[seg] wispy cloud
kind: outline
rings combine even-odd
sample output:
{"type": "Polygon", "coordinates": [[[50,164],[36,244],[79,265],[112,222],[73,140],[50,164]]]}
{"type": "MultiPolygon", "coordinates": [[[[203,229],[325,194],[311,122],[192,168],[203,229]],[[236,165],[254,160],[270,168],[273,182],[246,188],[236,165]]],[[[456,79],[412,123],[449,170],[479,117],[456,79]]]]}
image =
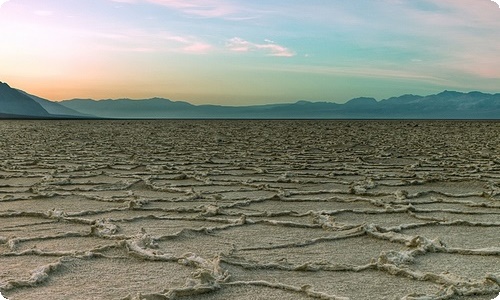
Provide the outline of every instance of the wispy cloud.
{"type": "Polygon", "coordinates": [[[301,65],[290,65],[286,66],[282,65],[269,65],[265,67],[261,66],[258,67],[259,71],[265,68],[270,71],[277,72],[284,72],[308,74],[317,74],[330,76],[372,78],[377,79],[389,79],[401,81],[415,81],[435,84],[436,85],[455,85],[453,81],[438,75],[430,74],[433,72],[413,70],[410,68],[400,68],[399,70],[374,66],[359,67],[359,66],[346,67],[334,66],[323,66],[301,65]]]}
{"type": "Polygon", "coordinates": [[[232,15],[238,11],[236,7],[230,4],[226,3],[222,1],[204,0],[147,0],[147,1],[161,5],[176,9],[184,13],[197,16],[210,18],[215,17],[222,17],[232,15]]]}
{"type": "Polygon", "coordinates": [[[190,54],[206,54],[212,51],[214,48],[211,44],[194,39],[194,38],[187,37],[182,41],[178,41],[180,45],[171,49],[177,52],[180,52],[190,54]]]}
{"type": "Polygon", "coordinates": [[[167,33],[163,33],[158,37],[166,41],[175,42],[170,49],[171,51],[180,52],[191,54],[204,54],[208,53],[214,49],[212,45],[197,38],[193,36],[174,35],[167,33]]]}
{"type": "Polygon", "coordinates": [[[127,31],[121,31],[117,33],[113,32],[103,33],[88,33],[99,39],[102,46],[101,49],[117,51],[138,52],[172,52],[190,54],[207,54],[215,48],[212,45],[193,36],[187,35],[177,35],[166,32],[150,32],[142,30],[131,29],[127,31]]]}
{"type": "Polygon", "coordinates": [[[284,57],[292,57],[296,55],[293,51],[270,40],[266,39],[264,43],[260,44],[251,42],[238,37],[235,37],[226,42],[226,47],[227,49],[234,52],[250,52],[259,51],[267,53],[267,55],[271,56],[284,57]]]}
{"type": "Polygon", "coordinates": [[[198,42],[196,43],[191,43],[191,44],[181,48],[185,53],[200,54],[205,54],[209,52],[213,49],[213,46],[209,44],[205,43],[198,42]]]}
{"type": "Polygon", "coordinates": [[[226,18],[235,17],[239,14],[241,14],[243,9],[231,3],[226,1],[208,0],[143,0],[145,1],[164,6],[173,9],[177,10],[185,14],[199,17],[208,18],[226,18]]]}
{"type": "Polygon", "coordinates": [[[9,0],[0,0],[0,7],[1,9],[2,5],[6,3],[7,2],[9,2],[9,0]]]}
{"type": "Polygon", "coordinates": [[[146,2],[159,5],[176,10],[186,15],[204,18],[216,18],[239,19],[246,19],[255,17],[248,14],[250,11],[243,6],[236,5],[234,1],[216,0],[110,0],[114,2],[125,3],[135,3],[146,2]]]}

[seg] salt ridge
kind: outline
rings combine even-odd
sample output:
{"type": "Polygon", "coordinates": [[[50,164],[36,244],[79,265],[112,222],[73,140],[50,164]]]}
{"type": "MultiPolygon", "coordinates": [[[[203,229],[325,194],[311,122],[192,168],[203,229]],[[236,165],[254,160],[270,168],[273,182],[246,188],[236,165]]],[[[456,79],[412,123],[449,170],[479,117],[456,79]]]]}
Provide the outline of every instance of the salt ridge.
{"type": "Polygon", "coordinates": [[[0,155],[0,291],[12,300],[45,298],[60,299],[77,298],[83,294],[100,299],[226,299],[230,298],[253,299],[256,292],[270,299],[384,299],[388,297],[402,299],[475,299],[475,295],[494,297],[500,290],[500,274],[495,266],[500,250],[497,242],[500,210],[500,186],[498,122],[457,122],[381,121],[377,122],[299,121],[263,122],[193,121],[39,122],[7,122],[0,126],[0,133],[12,147],[2,144],[0,155]]]}

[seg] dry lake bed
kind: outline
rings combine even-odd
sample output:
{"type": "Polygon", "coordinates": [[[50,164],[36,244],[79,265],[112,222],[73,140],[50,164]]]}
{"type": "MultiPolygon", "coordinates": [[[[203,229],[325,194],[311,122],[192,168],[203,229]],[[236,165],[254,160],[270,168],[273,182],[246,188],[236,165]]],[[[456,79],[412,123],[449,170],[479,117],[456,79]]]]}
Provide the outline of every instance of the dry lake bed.
{"type": "Polygon", "coordinates": [[[463,299],[483,300],[496,298],[500,291],[500,122],[480,121],[179,121],[0,121],[0,293],[10,300],[61,299],[191,299],[399,299],[412,300],[463,299]]]}

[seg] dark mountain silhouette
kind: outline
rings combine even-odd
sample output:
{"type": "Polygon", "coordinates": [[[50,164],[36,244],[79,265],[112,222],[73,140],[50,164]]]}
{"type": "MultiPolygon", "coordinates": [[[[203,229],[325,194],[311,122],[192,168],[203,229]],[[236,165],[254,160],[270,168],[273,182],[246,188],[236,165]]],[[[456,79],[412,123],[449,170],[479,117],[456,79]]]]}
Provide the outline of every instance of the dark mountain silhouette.
{"type": "Polygon", "coordinates": [[[77,99],[60,102],[62,105],[84,113],[106,118],[222,118],[245,119],[253,118],[272,119],[299,119],[303,118],[308,119],[500,119],[500,94],[489,94],[478,92],[466,93],[447,91],[438,94],[426,96],[405,95],[377,101],[373,98],[363,97],[353,99],[344,104],[340,104],[328,102],[312,102],[301,100],[294,103],[245,106],[195,105],[186,102],[157,98],[138,100],[125,99],[111,100],[103,100],[77,99]]]}
{"type": "Polygon", "coordinates": [[[0,82],[0,118],[5,119],[42,119],[81,118],[95,118],[94,116],[86,115],[57,103],[32,95],[20,90],[12,88],[7,83],[0,82]]]}
{"type": "Polygon", "coordinates": [[[0,113],[4,118],[27,117],[49,117],[50,115],[42,106],[31,98],[16,90],[12,88],[6,83],[0,82],[0,113]]]}

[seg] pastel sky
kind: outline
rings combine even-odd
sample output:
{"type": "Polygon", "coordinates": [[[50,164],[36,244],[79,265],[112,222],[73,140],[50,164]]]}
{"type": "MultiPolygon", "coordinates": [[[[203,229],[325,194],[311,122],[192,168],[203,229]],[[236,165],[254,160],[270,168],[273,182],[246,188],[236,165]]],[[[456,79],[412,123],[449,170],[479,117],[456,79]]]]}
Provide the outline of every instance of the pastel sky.
{"type": "Polygon", "coordinates": [[[147,98],[157,96],[200,104],[205,103],[238,105],[289,102],[300,100],[344,102],[357,96],[371,96],[380,99],[409,93],[423,95],[437,93],[444,90],[500,92],[500,8],[495,2],[488,0],[208,0],[10,0],[0,2],[0,80],[30,93],[52,100],[76,98],[147,98]]]}

